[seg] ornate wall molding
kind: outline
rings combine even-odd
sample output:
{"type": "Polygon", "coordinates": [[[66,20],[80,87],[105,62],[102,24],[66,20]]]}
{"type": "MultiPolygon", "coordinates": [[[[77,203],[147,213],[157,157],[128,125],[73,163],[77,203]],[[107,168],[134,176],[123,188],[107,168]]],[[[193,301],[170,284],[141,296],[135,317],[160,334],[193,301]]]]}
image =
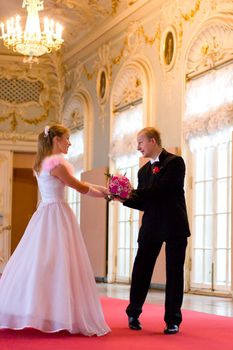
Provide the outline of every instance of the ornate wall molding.
{"type": "Polygon", "coordinates": [[[142,79],[140,70],[134,66],[127,65],[121,72],[116,81],[112,95],[112,105],[113,111],[121,108],[126,105],[133,103],[137,100],[142,99],[143,95],[142,86],[142,79]]]}
{"type": "Polygon", "coordinates": [[[203,25],[199,32],[195,37],[192,42],[187,52],[186,74],[187,78],[191,78],[194,76],[223,63],[229,61],[233,59],[233,49],[232,45],[233,39],[233,21],[230,15],[222,17],[213,18],[203,25]]]}
{"type": "Polygon", "coordinates": [[[64,123],[70,130],[77,129],[83,129],[84,125],[84,108],[83,103],[81,99],[81,97],[76,94],[72,96],[67,103],[64,109],[62,123],[64,123]]]}
{"type": "Polygon", "coordinates": [[[17,63],[13,63],[8,67],[7,63],[1,61],[0,68],[0,77],[2,85],[2,89],[6,88],[6,92],[1,91],[1,98],[0,102],[1,110],[0,117],[1,129],[7,132],[35,132],[35,126],[46,121],[49,117],[49,110],[51,106],[50,102],[51,98],[50,94],[51,90],[49,86],[48,75],[42,67],[38,68],[38,67],[30,69],[25,65],[17,63]],[[14,87],[13,84],[17,85],[12,93],[8,91],[11,85],[14,87]],[[33,88],[33,86],[37,86],[34,94],[30,91],[27,90],[33,88]]]}
{"type": "Polygon", "coordinates": [[[61,122],[62,118],[62,113],[64,105],[64,95],[66,83],[65,82],[65,70],[62,59],[62,56],[60,52],[56,52],[49,56],[51,68],[49,74],[49,78],[51,82],[50,99],[51,97],[51,105],[55,110],[55,117],[54,119],[59,122],[61,122]]]}
{"type": "Polygon", "coordinates": [[[19,141],[28,142],[35,142],[37,141],[38,135],[37,134],[25,133],[24,134],[12,132],[0,132],[0,140],[3,141],[8,141],[15,142],[19,141]]]}

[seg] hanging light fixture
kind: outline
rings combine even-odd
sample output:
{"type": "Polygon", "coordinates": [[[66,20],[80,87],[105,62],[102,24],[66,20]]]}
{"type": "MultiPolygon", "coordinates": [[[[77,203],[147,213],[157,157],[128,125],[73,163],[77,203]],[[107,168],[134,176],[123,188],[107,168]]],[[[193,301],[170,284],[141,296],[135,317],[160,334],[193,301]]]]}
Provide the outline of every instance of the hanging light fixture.
{"type": "Polygon", "coordinates": [[[38,56],[41,56],[54,50],[58,50],[63,42],[62,33],[63,28],[59,23],[55,23],[53,19],[49,20],[48,18],[44,18],[44,29],[41,33],[39,11],[44,10],[43,0],[23,0],[22,7],[27,9],[27,13],[28,13],[24,32],[22,31],[20,21],[20,16],[18,15],[14,18],[7,20],[6,24],[1,23],[1,38],[6,47],[25,56],[24,61],[31,64],[38,61],[38,56]]]}

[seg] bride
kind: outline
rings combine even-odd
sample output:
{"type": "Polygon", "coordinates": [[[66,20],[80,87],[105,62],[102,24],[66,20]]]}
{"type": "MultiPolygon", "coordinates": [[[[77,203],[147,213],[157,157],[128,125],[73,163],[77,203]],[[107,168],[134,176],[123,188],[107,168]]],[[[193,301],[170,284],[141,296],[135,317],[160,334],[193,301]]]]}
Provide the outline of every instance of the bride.
{"type": "Polygon", "coordinates": [[[19,244],[7,264],[0,280],[0,328],[21,329],[28,327],[34,328],[45,332],[57,332],[65,329],[71,333],[80,333],[87,336],[95,335],[100,336],[107,334],[110,330],[104,319],[96,285],[84,242],[75,215],[64,199],[65,186],[69,186],[86,195],[103,198],[108,194],[108,190],[104,187],[78,181],[73,175],[71,165],[63,158],[62,154],[66,154],[70,145],[68,129],[62,125],[56,124],[46,128],[38,137],[38,149],[34,169],[41,196],[41,202],[32,217],[19,244]]]}

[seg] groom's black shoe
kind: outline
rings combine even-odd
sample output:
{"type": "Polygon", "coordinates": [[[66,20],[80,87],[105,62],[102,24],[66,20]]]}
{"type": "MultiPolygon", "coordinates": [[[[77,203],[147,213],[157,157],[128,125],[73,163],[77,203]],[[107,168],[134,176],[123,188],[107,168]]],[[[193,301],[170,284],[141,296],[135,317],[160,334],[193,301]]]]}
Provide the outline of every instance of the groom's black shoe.
{"type": "Polygon", "coordinates": [[[175,334],[179,332],[179,326],[175,324],[167,324],[165,329],[164,330],[164,334],[175,334]]]}
{"type": "Polygon", "coordinates": [[[142,329],[139,319],[135,317],[128,317],[128,324],[130,329],[135,330],[140,330],[142,329]]]}

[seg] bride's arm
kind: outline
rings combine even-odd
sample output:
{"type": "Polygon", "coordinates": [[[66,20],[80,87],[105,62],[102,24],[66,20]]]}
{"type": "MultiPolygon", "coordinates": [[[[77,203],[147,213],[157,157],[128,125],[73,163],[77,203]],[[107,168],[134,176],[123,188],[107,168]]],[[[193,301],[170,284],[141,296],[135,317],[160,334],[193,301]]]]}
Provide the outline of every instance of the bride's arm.
{"type": "Polygon", "coordinates": [[[64,183],[68,186],[76,190],[82,194],[84,194],[95,197],[104,197],[107,195],[102,191],[101,191],[97,188],[87,183],[80,181],[73,176],[68,170],[65,165],[61,164],[60,164],[54,168],[50,171],[50,174],[58,178],[64,183]]]}

